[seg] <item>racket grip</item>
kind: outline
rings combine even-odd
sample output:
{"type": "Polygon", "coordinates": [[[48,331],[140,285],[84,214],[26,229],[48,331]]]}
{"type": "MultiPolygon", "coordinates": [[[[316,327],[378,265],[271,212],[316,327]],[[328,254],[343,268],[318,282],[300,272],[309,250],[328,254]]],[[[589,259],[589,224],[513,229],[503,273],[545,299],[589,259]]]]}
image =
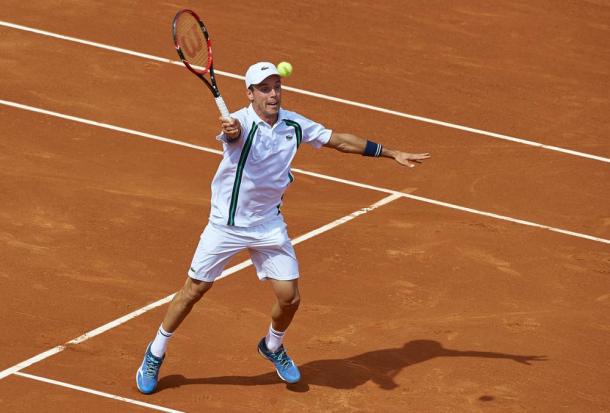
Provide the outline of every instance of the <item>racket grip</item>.
{"type": "Polygon", "coordinates": [[[230,114],[225,102],[224,101],[222,97],[223,96],[219,96],[215,98],[215,101],[220,112],[223,118],[224,117],[230,117],[230,114]]]}

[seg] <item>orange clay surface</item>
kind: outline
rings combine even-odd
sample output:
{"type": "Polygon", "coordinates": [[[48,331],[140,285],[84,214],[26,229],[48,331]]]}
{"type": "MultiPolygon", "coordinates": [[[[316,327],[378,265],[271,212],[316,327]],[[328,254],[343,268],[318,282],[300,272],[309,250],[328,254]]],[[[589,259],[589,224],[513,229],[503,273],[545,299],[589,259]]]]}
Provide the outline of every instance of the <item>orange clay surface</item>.
{"type": "MultiPolygon", "coordinates": [[[[135,371],[168,306],[164,305],[20,371],[180,411],[265,412],[602,412],[610,410],[610,248],[608,244],[402,198],[295,246],[300,260],[302,305],[285,339],[288,351],[301,368],[302,382],[287,387],[255,350],[267,328],[273,295],[250,266],[218,282],[174,335],[155,395],[143,396],[135,389],[135,371]]],[[[604,1],[531,2],[441,1],[258,2],[254,1],[1,1],[0,20],[176,60],[171,39],[170,22],[177,9],[191,6],[204,18],[213,37],[217,70],[242,75],[251,62],[289,60],[295,68],[289,86],[609,158],[610,6],[604,1]]],[[[0,318],[0,372],[174,292],[182,283],[209,210],[210,184],[220,156],[11,107],[0,105],[0,318]]],[[[432,152],[431,160],[410,170],[392,162],[303,147],[293,164],[297,168],[607,239],[610,238],[609,163],[501,140],[285,91],[282,104],[338,131],[349,132],[410,152],[432,152]]],[[[217,110],[206,88],[184,68],[0,26],[0,99],[219,149],[214,137],[219,127],[217,110]]],[[[293,238],[375,203],[388,194],[296,173],[283,209],[293,238]]],[[[0,380],[0,411],[11,412],[149,411],[142,407],[12,374],[0,380]]],[[[243,81],[218,75],[219,86],[231,110],[246,105],[243,81]]]]}

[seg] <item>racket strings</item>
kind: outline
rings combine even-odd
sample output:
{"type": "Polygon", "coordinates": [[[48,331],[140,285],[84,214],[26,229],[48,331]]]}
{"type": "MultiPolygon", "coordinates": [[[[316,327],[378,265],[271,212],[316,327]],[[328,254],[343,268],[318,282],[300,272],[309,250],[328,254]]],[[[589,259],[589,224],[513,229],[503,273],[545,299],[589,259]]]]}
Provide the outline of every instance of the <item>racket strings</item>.
{"type": "Polygon", "coordinates": [[[187,60],[191,66],[198,66],[193,69],[203,72],[209,70],[209,58],[207,41],[197,21],[191,14],[185,13],[180,15],[176,22],[176,35],[178,44],[184,55],[185,60],[187,60]]]}

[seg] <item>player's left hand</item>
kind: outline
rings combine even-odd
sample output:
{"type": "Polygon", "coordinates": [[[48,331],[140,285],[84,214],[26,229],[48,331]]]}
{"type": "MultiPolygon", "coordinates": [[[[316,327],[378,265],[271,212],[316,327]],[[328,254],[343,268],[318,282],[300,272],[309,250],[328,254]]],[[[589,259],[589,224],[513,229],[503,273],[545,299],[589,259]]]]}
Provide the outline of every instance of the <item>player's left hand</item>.
{"type": "Polygon", "coordinates": [[[428,153],[412,154],[404,152],[398,152],[394,155],[394,159],[400,164],[404,166],[413,167],[417,164],[421,163],[432,156],[428,153]]]}

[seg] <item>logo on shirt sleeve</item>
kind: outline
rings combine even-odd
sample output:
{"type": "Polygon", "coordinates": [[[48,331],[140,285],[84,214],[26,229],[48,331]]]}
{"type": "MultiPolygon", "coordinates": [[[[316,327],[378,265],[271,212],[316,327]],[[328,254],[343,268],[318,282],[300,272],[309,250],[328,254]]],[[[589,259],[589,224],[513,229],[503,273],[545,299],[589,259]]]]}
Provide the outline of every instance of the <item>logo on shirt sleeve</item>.
{"type": "Polygon", "coordinates": [[[294,138],[293,137],[292,135],[286,135],[285,138],[286,140],[290,140],[294,138]]]}

